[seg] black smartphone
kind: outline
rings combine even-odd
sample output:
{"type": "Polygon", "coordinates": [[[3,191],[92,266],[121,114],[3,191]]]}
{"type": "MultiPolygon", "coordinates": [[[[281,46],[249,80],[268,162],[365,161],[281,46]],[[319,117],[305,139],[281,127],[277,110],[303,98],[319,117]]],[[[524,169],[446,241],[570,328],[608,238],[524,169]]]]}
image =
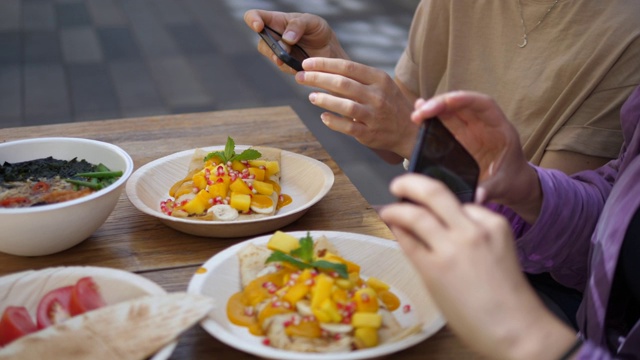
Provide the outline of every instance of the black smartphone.
{"type": "Polygon", "coordinates": [[[272,50],[277,57],[290,67],[297,71],[302,71],[302,61],[310,56],[299,46],[295,45],[291,46],[291,51],[289,52],[284,49],[280,43],[282,36],[280,33],[265,25],[263,29],[259,34],[260,36],[272,50]]]}
{"type": "Polygon", "coordinates": [[[444,182],[448,187],[458,198],[462,202],[473,202],[480,171],[478,164],[468,151],[457,141],[453,135],[442,123],[438,118],[431,118],[424,122],[421,127],[417,142],[414,148],[410,162],[409,171],[426,175],[444,182]]]}

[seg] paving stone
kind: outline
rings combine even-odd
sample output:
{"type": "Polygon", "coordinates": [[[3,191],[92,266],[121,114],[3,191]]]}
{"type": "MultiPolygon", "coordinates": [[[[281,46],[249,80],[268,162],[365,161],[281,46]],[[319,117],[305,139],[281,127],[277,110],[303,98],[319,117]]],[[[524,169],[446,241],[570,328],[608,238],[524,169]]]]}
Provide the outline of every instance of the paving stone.
{"type": "Polygon", "coordinates": [[[63,55],[66,62],[71,63],[76,63],[99,62],[103,60],[103,53],[94,29],[91,27],[74,27],[72,28],[67,28],[60,31],[60,38],[63,55]]]}
{"type": "Polygon", "coordinates": [[[204,34],[203,30],[196,25],[190,24],[177,24],[173,25],[169,25],[166,27],[184,54],[200,54],[213,53],[217,52],[209,38],[204,34]]]}
{"type": "Polygon", "coordinates": [[[190,65],[193,69],[195,76],[199,79],[210,96],[217,109],[226,109],[241,108],[251,106],[264,106],[255,90],[254,81],[249,81],[240,75],[241,69],[236,68],[231,60],[220,54],[211,54],[209,55],[196,55],[188,57],[190,65]]]}
{"type": "Polygon", "coordinates": [[[197,22],[211,40],[218,51],[223,54],[233,54],[242,53],[254,48],[252,40],[257,40],[259,36],[250,29],[244,23],[241,18],[226,15],[221,17],[221,14],[227,14],[229,10],[224,2],[219,1],[199,0],[185,0],[184,3],[191,11],[197,22]]]}
{"type": "Polygon", "coordinates": [[[22,115],[22,75],[21,66],[16,64],[0,64],[0,128],[19,125],[22,115]]]}
{"type": "Polygon", "coordinates": [[[141,59],[141,53],[133,35],[127,27],[109,27],[105,28],[97,28],[96,30],[105,59],[110,60],[120,60],[141,59]]]}
{"type": "Polygon", "coordinates": [[[22,28],[27,31],[32,30],[55,30],[56,26],[56,18],[53,4],[47,1],[39,0],[24,0],[22,3],[22,28]]]}
{"type": "Polygon", "coordinates": [[[123,26],[127,24],[127,19],[119,5],[113,0],[87,0],[87,8],[91,17],[93,24],[98,27],[123,26]]]}
{"type": "Polygon", "coordinates": [[[116,118],[120,117],[119,105],[115,90],[113,87],[107,66],[100,63],[88,63],[86,64],[72,64],[67,66],[70,90],[71,90],[71,101],[76,121],[102,119],[116,118]]]}
{"type": "Polygon", "coordinates": [[[180,51],[172,36],[166,30],[163,25],[149,10],[148,4],[143,0],[125,0],[121,3],[124,11],[129,20],[133,33],[144,54],[151,58],[163,56],[176,56],[180,54],[180,51]]]}
{"type": "Polygon", "coordinates": [[[62,64],[54,63],[49,64],[26,64],[24,67],[24,99],[25,109],[24,114],[25,118],[24,125],[34,125],[59,123],[72,121],[69,99],[69,95],[65,73],[62,64]]]}
{"type": "Polygon", "coordinates": [[[21,33],[16,31],[9,31],[5,32],[0,32],[0,64],[20,64],[22,60],[22,48],[21,33]]]}
{"type": "Polygon", "coordinates": [[[83,26],[88,26],[92,25],[90,14],[84,2],[66,2],[64,3],[56,3],[55,6],[56,19],[60,28],[65,28],[83,26]]]}
{"type": "Polygon", "coordinates": [[[124,116],[129,117],[169,113],[166,108],[146,65],[142,60],[127,60],[125,61],[117,61],[109,63],[109,68],[121,109],[124,116]]]}
{"type": "Polygon", "coordinates": [[[167,57],[161,58],[149,59],[151,71],[154,80],[158,86],[160,92],[170,108],[207,105],[211,103],[211,98],[206,92],[189,65],[188,61],[183,57],[167,57]]]}
{"type": "Polygon", "coordinates": [[[24,58],[27,63],[58,63],[62,61],[62,56],[57,32],[53,31],[33,31],[24,33],[24,58]]]}
{"type": "Polygon", "coordinates": [[[20,29],[21,11],[21,4],[20,0],[4,0],[0,2],[0,31],[16,31],[20,29]]]}
{"type": "Polygon", "coordinates": [[[154,9],[160,21],[166,24],[188,24],[192,23],[192,17],[185,8],[182,0],[147,0],[149,7],[154,9]]]}

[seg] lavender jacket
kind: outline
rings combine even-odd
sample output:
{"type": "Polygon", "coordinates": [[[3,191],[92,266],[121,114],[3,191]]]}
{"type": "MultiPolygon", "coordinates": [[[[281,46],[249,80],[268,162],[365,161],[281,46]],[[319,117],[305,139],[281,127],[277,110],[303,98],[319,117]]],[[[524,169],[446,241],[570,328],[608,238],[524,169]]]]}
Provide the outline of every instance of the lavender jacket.
{"type": "Polygon", "coordinates": [[[626,338],[621,338],[615,353],[611,354],[606,344],[605,316],[620,249],[628,226],[636,210],[640,205],[640,135],[640,86],[631,95],[621,109],[621,123],[624,136],[624,143],[618,158],[596,170],[580,172],[570,177],[556,170],[536,168],[544,195],[540,217],[533,225],[529,225],[507,208],[497,208],[510,219],[516,237],[518,255],[524,270],[531,273],[549,272],[560,283],[584,292],[584,298],[578,313],[578,325],[586,341],[579,352],[578,359],[605,359],[613,357],[623,357],[640,358],[640,321],[636,323],[626,338]]]}

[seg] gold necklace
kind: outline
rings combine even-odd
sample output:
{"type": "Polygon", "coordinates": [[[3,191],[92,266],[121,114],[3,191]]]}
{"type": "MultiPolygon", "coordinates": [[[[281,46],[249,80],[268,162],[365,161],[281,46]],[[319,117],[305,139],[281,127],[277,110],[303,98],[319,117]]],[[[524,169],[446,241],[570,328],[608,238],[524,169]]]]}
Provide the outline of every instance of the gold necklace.
{"type": "Polygon", "coordinates": [[[555,2],[549,7],[545,13],[535,25],[530,29],[532,30],[527,31],[523,14],[522,3],[521,5],[521,0],[518,0],[518,2],[520,13],[521,22],[523,30],[523,42],[517,45],[521,48],[524,48],[528,43],[528,35],[532,32],[544,21],[547,16],[551,11],[557,4],[559,0],[555,0],[555,2]]]}

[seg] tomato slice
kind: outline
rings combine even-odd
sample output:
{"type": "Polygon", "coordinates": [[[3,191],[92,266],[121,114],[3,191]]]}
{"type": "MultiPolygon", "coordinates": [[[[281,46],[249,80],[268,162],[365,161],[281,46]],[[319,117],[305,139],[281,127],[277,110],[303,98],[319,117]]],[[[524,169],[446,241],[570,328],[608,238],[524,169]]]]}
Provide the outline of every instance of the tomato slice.
{"type": "Polygon", "coordinates": [[[69,310],[69,305],[70,303],[72,290],[74,286],[67,286],[52,290],[43,297],[38,305],[36,317],[37,321],[37,325],[40,330],[51,325],[59,323],[67,319],[71,316],[69,310]]]}
{"type": "Polygon", "coordinates": [[[105,306],[106,304],[100,293],[98,286],[91,277],[85,277],[80,279],[79,279],[71,292],[71,297],[69,310],[73,316],[105,306]]]}
{"type": "Polygon", "coordinates": [[[8,306],[3,313],[0,323],[0,346],[4,346],[24,335],[37,331],[38,329],[29,314],[26,308],[22,306],[8,306]]]}

